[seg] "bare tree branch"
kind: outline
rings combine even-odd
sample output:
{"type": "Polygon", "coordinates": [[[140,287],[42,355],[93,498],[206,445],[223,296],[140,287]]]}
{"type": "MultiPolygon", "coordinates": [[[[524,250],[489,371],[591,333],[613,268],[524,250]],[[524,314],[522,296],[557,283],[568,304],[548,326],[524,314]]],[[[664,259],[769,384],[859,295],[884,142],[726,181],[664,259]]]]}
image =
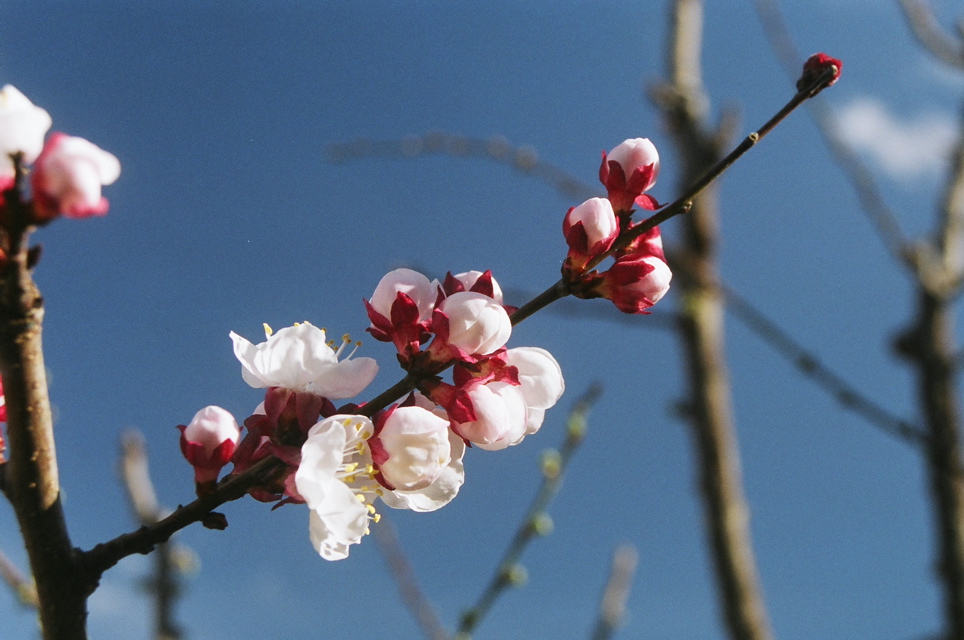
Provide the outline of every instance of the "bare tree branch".
{"type": "Polygon", "coordinates": [[[627,544],[619,546],[614,553],[609,577],[600,604],[599,618],[591,636],[592,640],[609,640],[617,629],[621,626],[625,613],[625,608],[631,588],[638,560],[638,553],[635,547],[627,544]]]}
{"type": "Polygon", "coordinates": [[[518,562],[520,557],[531,541],[551,528],[551,522],[546,511],[561,485],[562,479],[569,462],[583,440],[586,429],[586,417],[593,404],[597,401],[602,391],[600,385],[593,385],[577,401],[570,413],[567,423],[566,438],[558,452],[544,456],[542,463],[543,481],[488,585],[472,608],[463,613],[458,631],[459,635],[469,636],[479,625],[496,601],[507,588],[525,581],[525,571],[518,562]]]}
{"type": "MultiPolygon", "coordinates": [[[[120,473],[135,517],[140,524],[147,526],[156,524],[163,516],[149,472],[147,453],[143,436],[139,431],[130,430],[122,434],[121,445],[120,473]]],[[[158,545],[154,557],[154,571],[149,583],[149,589],[154,597],[155,619],[155,640],[179,640],[183,633],[174,619],[174,606],[180,593],[177,568],[174,558],[174,550],[170,541],[158,545]]]]}
{"type": "Polygon", "coordinates": [[[787,359],[803,374],[812,380],[846,408],[858,414],[883,432],[910,444],[924,452],[929,444],[929,437],[922,427],[901,418],[883,408],[821,362],[817,356],[797,342],[764,314],[733,290],[721,284],[721,289],[725,296],[728,309],[754,333],[787,359]]]}
{"type": "Polygon", "coordinates": [[[86,599],[96,586],[86,574],[77,570],[76,553],[71,543],[62,507],[52,421],[42,347],[43,299],[31,275],[29,252],[29,210],[23,199],[25,175],[20,156],[14,156],[15,186],[3,194],[9,218],[0,240],[5,259],[0,266],[0,365],[7,411],[7,441],[9,460],[6,464],[6,492],[14,508],[23,537],[38,592],[40,621],[45,640],[86,640],[86,599]]]}
{"type": "MultiPolygon", "coordinates": [[[[771,634],[756,567],[749,528],[749,513],[743,493],[739,456],[731,406],[731,393],[723,346],[723,312],[716,261],[718,234],[718,201],[715,184],[698,195],[682,224],[682,241],[675,253],[677,263],[672,265],[680,287],[679,329],[689,381],[687,416],[692,427],[700,471],[706,529],[711,548],[721,606],[729,637],[733,640],[769,640],[771,634]]],[[[703,6],[701,0],[674,0],[667,57],[668,82],[655,90],[652,97],[663,113],[682,161],[681,187],[692,183],[722,161],[725,139],[707,123],[708,100],[702,87],[700,56],[702,41],[703,6]]]]}
{"type": "MultiPolygon", "coordinates": [[[[872,222],[884,246],[895,260],[911,265],[914,255],[911,244],[904,236],[896,216],[881,193],[876,179],[852,147],[844,141],[839,120],[826,101],[818,97],[808,102],[808,109],[835,161],[853,186],[863,211],[872,222]]],[[[769,43],[791,82],[795,82],[799,74],[800,54],[795,46],[783,19],[777,0],[754,0],[754,4],[769,43]]]]}
{"type": "Polygon", "coordinates": [[[428,640],[449,640],[449,635],[442,624],[433,606],[419,586],[414,570],[408,560],[398,540],[396,530],[384,514],[376,527],[371,528],[373,535],[395,581],[404,602],[428,640]]]}
{"type": "Polygon", "coordinates": [[[959,35],[951,35],[942,30],[935,18],[928,4],[922,0],[898,0],[910,28],[921,46],[931,53],[935,58],[958,69],[964,69],[964,43],[959,35]]]}
{"type": "MultiPolygon", "coordinates": [[[[899,341],[901,352],[913,365],[918,381],[918,398],[925,421],[927,437],[926,448],[930,488],[937,521],[938,573],[943,592],[946,632],[949,638],[964,640],[964,479],[961,475],[960,412],[957,397],[956,353],[951,302],[959,292],[964,264],[964,141],[959,141],[938,215],[937,237],[908,250],[906,241],[899,242],[905,249],[894,254],[908,267],[917,290],[917,317],[899,341]]],[[[901,4],[916,35],[935,56],[962,69],[962,43],[951,44],[940,35],[926,6],[917,1],[903,0],[901,4]]],[[[791,40],[780,16],[778,6],[771,0],[756,0],[766,30],[776,50],[792,50],[791,40]]],[[[820,126],[832,149],[844,149],[842,153],[835,153],[836,160],[852,175],[856,156],[843,140],[837,127],[820,126]]],[[[870,182],[853,180],[860,194],[870,182]]],[[[884,240],[896,245],[897,238],[889,231],[884,240]]],[[[824,114],[817,122],[827,121],[830,116],[824,114]]]]}

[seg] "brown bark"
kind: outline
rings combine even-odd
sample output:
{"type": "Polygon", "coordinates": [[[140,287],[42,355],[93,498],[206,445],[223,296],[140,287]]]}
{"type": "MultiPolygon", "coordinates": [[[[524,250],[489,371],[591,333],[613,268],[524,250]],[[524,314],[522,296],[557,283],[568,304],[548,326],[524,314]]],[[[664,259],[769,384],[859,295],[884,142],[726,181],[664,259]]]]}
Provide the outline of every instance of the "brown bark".
{"type": "MultiPolygon", "coordinates": [[[[718,205],[715,186],[708,187],[695,201],[692,208],[682,221],[683,238],[673,265],[679,300],[679,330],[688,370],[688,411],[697,451],[705,519],[725,622],[732,640],[769,640],[771,634],[759,583],[751,541],[748,510],[743,493],[739,457],[731,407],[731,393],[723,346],[723,308],[718,286],[716,259],[718,205]]],[[[674,4],[668,62],[670,81],[655,92],[683,162],[682,186],[693,184],[723,157],[723,146],[728,136],[722,131],[710,131],[705,124],[706,98],[701,85],[700,51],[702,34],[702,4],[700,0],[677,0],[674,4]]]]}
{"type": "Polygon", "coordinates": [[[6,465],[6,493],[13,505],[25,544],[38,593],[40,618],[44,640],[82,640],[86,638],[86,599],[93,587],[78,570],[62,509],[52,422],[41,340],[43,313],[43,300],[30,274],[27,247],[28,230],[17,222],[26,218],[18,193],[8,192],[8,211],[11,217],[4,245],[6,260],[0,268],[0,372],[2,376],[8,416],[7,431],[9,460],[6,465]]]}

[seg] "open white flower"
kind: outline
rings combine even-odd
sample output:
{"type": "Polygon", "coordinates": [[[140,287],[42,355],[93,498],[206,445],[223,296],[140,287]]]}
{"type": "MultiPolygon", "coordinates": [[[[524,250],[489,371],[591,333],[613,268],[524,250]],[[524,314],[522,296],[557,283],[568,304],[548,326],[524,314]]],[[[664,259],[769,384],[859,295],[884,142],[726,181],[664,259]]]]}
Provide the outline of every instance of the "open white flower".
{"type": "Polygon", "coordinates": [[[5,85],[0,91],[0,178],[8,178],[13,176],[13,167],[9,155],[19,152],[24,154],[24,162],[31,163],[37,159],[44,145],[44,137],[52,123],[51,116],[43,109],[36,106],[23,94],[11,85],[5,85]]]}
{"type": "Polygon", "coordinates": [[[378,519],[372,503],[379,487],[373,478],[374,471],[365,441],[373,434],[372,422],[365,417],[340,415],[323,420],[312,427],[302,448],[302,460],[295,474],[296,487],[311,511],[309,525],[310,538],[318,553],[327,560],[338,560],[348,556],[350,545],[359,543],[368,532],[368,521],[378,519]]]}
{"type": "Polygon", "coordinates": [[[231,333],[235,354],[242,365],[242,376],[249,385],[256,388],[283,387],[297,391],[310,393],[332,399],[343,399],[358,395],[374,378],[378,370],[376,360],[369,358],[351,359],[351,354],[339,361],[350,340],[346,336],[336,352],[327,341],[325,331],[306,322],[271,333],[266,324],[266,341],[256,345],[235,333],[231,333]]]}

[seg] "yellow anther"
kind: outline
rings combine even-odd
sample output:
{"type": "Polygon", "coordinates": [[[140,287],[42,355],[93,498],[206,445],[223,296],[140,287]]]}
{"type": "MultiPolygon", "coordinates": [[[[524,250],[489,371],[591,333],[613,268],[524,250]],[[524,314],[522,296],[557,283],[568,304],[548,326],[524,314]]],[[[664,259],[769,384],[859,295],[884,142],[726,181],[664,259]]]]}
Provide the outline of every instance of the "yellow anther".
{"type": "Polygon", "coordinates": [[[350,343],[351,341],[350,334],[347,334],[347,333],[342,336],[342,341],[346,343],[350,343]]]}
{"type": "Polygon", "coordinates": [[[375,513],[373,519],[375,523],[378,523],[379,522],[381,518],[381,514],[377,513],[375,513]]]}
{"type": "Polygon", "coordinates": [[[376,510],[375,510],[374,506],[369,504],[370,505],[366,505],[368,512],[372,514],[376,514],[376,510]]]}
{"type": "Polygon", "coordinates": [[[356,347],[360,347],[362,344],[362,342],[360,341],[356,341],[355,344],[356,347]]]}
{"type": "Polygon", "coordinates": [[[356,494],[356,498],[362,503],[364,504],[366,500],[364,495],[360,494],[356,494]]]}
{"type": "Polygon", "coordinates": [[[381,490],[383,489],[377,488],[379,489],[375,489],[375,493],[380,497],[384,495],[384,492],[381,490]]]}
{"type": "Polygon", "coordinates": [[[366,527],[365,532],[364,530],[364,535],[369,535],[370,533],[370,529],[366,527]]]}
{"type": "Polygon", "coordinates": [[[272,333],[273,335],[273,330],[267,323],[263,323],[263,327],[265,332],[266,337],[271,337],[272,333]]]}

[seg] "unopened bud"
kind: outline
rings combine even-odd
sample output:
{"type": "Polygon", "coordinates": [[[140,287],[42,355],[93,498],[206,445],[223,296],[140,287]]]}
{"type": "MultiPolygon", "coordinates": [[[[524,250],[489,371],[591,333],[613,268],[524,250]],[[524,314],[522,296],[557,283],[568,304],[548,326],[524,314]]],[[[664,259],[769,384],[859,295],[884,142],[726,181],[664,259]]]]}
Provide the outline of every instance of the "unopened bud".
{"type": "Polygon", "coordinates": [[[561,472],[562,466],[561,456],[557,450],[553,449],[548,449],[542,453],[540,464],[543,475],[548,479],[554,479],[558,477],[561,472]]]}

